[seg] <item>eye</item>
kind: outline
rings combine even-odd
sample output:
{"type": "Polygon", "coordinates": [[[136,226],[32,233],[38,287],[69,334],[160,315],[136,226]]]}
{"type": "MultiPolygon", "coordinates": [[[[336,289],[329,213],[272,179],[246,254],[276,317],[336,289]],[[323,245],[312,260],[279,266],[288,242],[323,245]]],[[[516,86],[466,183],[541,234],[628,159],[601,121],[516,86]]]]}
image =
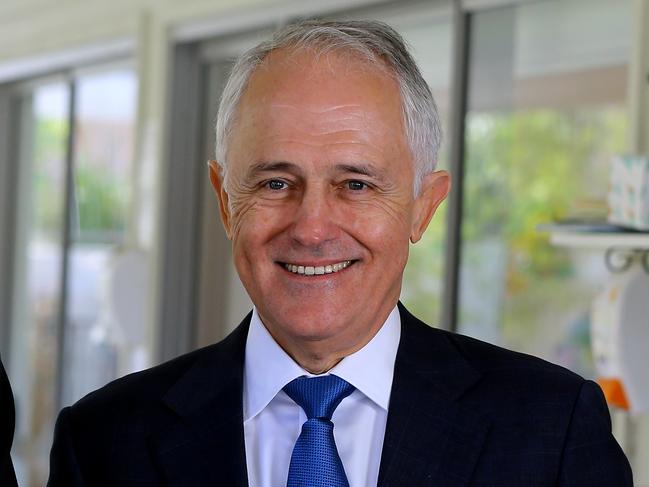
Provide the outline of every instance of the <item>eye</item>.
{"type": "Polygon", "coordinates": [[[347,189],[354,191],[361,191],[367,188],[369,186],[365,182],[357,180],[351,180],[346,183],[347,189]]]}
{"type": "Polygon", "coordinates": [[[281,180],[275,179],[266,182],[265,185],[268,189],[275,191],[277,191],[282,190],[287,188],[287,183],[281,180]]]}

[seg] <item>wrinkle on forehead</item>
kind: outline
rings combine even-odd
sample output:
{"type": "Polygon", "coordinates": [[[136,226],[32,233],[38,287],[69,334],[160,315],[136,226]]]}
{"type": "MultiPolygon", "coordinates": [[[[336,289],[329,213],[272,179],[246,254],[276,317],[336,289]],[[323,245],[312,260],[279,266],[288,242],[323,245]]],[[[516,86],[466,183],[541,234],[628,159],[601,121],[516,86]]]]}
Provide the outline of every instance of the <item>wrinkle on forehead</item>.
{"type": "MultiPolygon", "coordinates": [[[[265,62],[264,69],[254,72],[240,102],[233,126],[231,150],[239,154],[247,153],[255,147],[267,146],[279,150],[298,146],[321,145],[331,148],[369,144],[368,150],[375,152],[378,141],[392,140],[390,147],[395,149],[407,146],[403,124],[400,94],[397,81],[373,67],[355,65],[343,57],[332,54],[326,56],[328,63],[317,63],[305,56],[294,55],[289,63],[284,62],[280,53],[273,53],[265,62]]],[[[273,159],[273,154],[263,154],[273,159]]]]}
{"type": "Polygon", "coordinates": [[[352,104],[329,106],[323,103],[301,103],[297,104],[275,103],[271,102],[266,108],[257,107],[257,115],[268,116],[272,118],[290,116],[289,120],[310,121],[327,121],[328,119],[339,120],[353,120],[355,121],[367,119],[370,114],[367,109],[357,104],[352,104]]]}
{"type": "Polygon", "coordinates": [[[335,75],[345,74],[354,71],[362,71],[367,72],[374,71],[379,72],[397,79],[389,64],[381,56],[359,52],[345,48],[323,49],[316,46],[295,46],[279,48],[270,52],[257,67],[255,71],[263,71],[271,69],[278,65],[285,69],[305,66],[305,60],[313,65],[317,66],[319,70],[326,70],[335,75]]]}
{"type": "MultiPolygon", "coordinates": [[[[398,81],[389,70],[362,60],[350,58],[346,53],[329,53],[315,59],[303,51],[293,52],[285,50],[279,50],[270,54],[252,74],[241,100],[240,106],[245,104],[245,100],[253,98],[255,106],[261,103],[269,103],[279,106],[291,106],[298,100],[301,105],[311,105],[321,100],[322,91],[331,93],[331,83],[342,82],[353,79],[361,83],[365,83],[369,91],[366,96],[370,98],[393,88],[396,95],[389,104],[396,104],[396,108],[401,112],[401,99],[398,81]]],[[[326,107],[311,106],[312,110],[322,113],[354,106],[353,99],[344,91],[336,91],[334,104],[326,107]]]]}
{"type": "Polygon", "coordinates": [[[263,117],[267,129],[272,130],[273,126],[290,127],[295,134],[304,133],[315,135],[327,135],[335,133],[348,132],[359,133],[363,131],[376,132],[388,129],[383,117],[370,115],[367,110],[356,104],[350,104],[331,106],[321,105],[294,105],[283,103],[272,103],[264,109],[258,109],[249,121],[253,123],[255,117],[263,117]]]}
{"type": "MultiPolygon", "coordinates": [[[[333,111],[341,110],[352,109],[360,110],[360,104],[341,104],[328,107],[313,107],[310,111],[317,114],[325,113],[333,111]]],[[[302,110],[302,107],[299,108],[292,104],[277,102],[273,102],[270,107],[282,109],[281,108],[297,110],[302,110]]]]}

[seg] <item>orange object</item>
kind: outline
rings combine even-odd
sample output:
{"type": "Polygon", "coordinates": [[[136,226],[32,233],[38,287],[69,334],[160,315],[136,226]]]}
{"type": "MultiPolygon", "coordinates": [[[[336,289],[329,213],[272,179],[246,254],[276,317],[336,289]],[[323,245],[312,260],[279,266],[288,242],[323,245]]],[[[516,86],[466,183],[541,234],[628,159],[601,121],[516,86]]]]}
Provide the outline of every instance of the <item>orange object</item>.
{"type": "Polygon", "coordinates": [[[603,392],[607,401],[610,405],[619,407],[628,411],[630,407],[624,387],[621,381],[615,378],[598,378],[597,381],[603,392]]]}

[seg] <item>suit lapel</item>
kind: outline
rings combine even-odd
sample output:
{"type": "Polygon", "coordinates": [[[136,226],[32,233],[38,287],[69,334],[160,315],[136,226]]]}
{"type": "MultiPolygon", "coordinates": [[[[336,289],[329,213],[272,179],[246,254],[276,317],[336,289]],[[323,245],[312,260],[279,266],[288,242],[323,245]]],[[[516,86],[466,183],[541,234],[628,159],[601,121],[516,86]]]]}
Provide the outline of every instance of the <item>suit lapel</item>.
{"type": "MultiPolygon", "coordinates": [[[[378,482],[378,486],[421,485],[441,485],[455,487],[468,485],[489,427],[488,421],[461,405],[461,395],[480,379],[480,375],[465,360],[443,332],[431,329],[408,313],[400,303],[402,334],[397,356],[378,482]]],[[[164,404],[179,417],[175,422],[152,438],[152,451],[168,487],[187,487],[209,485],[227,485],[248,487],[242,412],[243,367],[250,314],[228,338],[200,357],[187,373],[165,395],[164,404]]]]}
{"type": "Polygon", "coordinates": [[[154,437],[152,444],[157,463],[169,487],[184,487],[212,485],[248,486],[247,479],[242,409],[243,368],[246,340],[250,318],[250,314],[231,335],[199,359],[192,367],[164,396],[164,404],[178,416],[178,421],[154,437]]]}
{"type": "Polygon", "coordinates": [[[400,303],[402,331],[396,362],[383,450],[379,474],[378,486],[419,485],[443,485],[447,487],[464,486],[468,485],[489,427],[488,421],[462,405],[461,395],[480,379],[480,375],[461,355],[444,332],[431,329],[408,313],[400,303]]]}

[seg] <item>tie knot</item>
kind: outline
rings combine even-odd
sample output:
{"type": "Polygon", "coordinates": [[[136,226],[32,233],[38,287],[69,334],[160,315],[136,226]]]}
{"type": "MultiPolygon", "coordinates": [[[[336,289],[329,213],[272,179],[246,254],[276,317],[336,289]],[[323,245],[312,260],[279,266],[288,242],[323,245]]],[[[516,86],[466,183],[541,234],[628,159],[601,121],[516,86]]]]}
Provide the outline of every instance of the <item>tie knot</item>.
{"type": "Polygon", "coordinates": [[[318,377],[300,377],[292,381],[284,387],[284,391],[303,409],[306,414],[308,419],[317,418],[321,418],[330,420],[336,408],[342,400],[353,392],[355,388],[344,380],[334,375],[327,375],[318,377]]]}

